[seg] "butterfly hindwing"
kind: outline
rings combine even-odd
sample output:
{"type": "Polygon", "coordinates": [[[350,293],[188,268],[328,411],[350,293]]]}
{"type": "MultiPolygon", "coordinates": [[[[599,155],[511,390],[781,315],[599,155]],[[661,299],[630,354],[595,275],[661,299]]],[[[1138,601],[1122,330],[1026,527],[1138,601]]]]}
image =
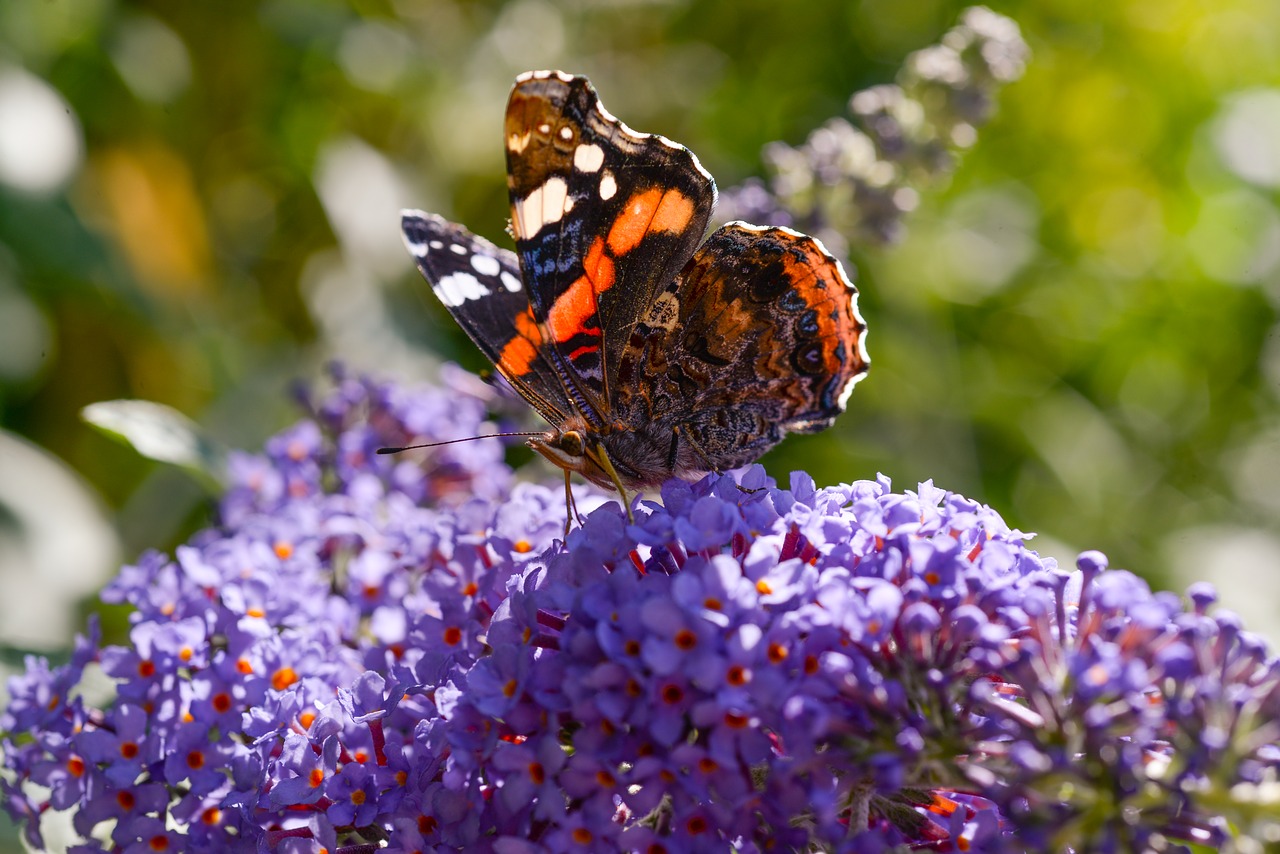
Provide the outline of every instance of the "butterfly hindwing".
{"type": "Polygon", "coordinates": [[[810,432],[828,427],[843,409],[853,386],[866,373],[865,324],[857,310],[857,291],[819,241],[788,229],[731,223],[713,233],[680,274],[653,303],[633,331],[619,366],[618,418],[633,427],[638,442],[648,433],[656,446],[675,433],[671,473],[733,468],[756,459],[790,432],[810,432]]]}
{"type": "Polygon", "coordinates": [[[609,420],[618,362],[629,332],[664,286],[682,269],[703,237],[715,199],[714,183],[690,151],[664,138],[634,132],[605,111],[587,78],[540,71],[519,77],[508,102],[505,127],[513,232],[533,315],[543,325],[545,357],[556,366],[587,421],[599,427],[609,420]]]}
{"type": "Polygon", "coordinates": [[[402,216],[402,230],[405,242],[438,299],[507,380],[537,411],[554,424],[564,419],[569,410],[566,394],[550,364],[545,361],[540,332],[531,312],[516,256],[436,215],[417,211],[405,211],[402,216]]]}

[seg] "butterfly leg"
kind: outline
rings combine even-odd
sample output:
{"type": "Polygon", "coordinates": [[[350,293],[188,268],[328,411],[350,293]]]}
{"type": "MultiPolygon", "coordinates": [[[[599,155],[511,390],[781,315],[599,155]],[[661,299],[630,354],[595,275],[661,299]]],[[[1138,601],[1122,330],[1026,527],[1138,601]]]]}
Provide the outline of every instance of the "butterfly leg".
{"type": "Polygon", "coordinates": [[[569,471],[565,469],[566,522],[565,527],[565,536],[567,537],[571,527],[572,521],[576,518],[580,527],[583,525],[583,519],[576,506],[576,502],[571,491],[571,475],[569,471]]]}
{"type": "Polygon", "coordinates": [[[618,474],[603,446],[599,444],[596,448],[597,457],[596,461],[609,476],[615,488],[618,492],[627,516],[628,522],[634,524],[635,520],[630,500],[618,474]]]}

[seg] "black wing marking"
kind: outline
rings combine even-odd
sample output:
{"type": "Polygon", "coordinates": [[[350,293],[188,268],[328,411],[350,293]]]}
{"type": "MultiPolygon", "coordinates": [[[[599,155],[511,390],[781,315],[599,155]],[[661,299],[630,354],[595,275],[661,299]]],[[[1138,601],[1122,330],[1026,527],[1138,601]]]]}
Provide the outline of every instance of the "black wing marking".
{"type": "Polygon", "coordinates": [[[515,254],[500,248],[437,215],[416,211],[402,212],[402,235],[420,270],[435,293],[462,328],[522,397],[553,425],[560,426],[569,410],[569,402],[542,350],[541,336],[532,315],[515,254]]]}

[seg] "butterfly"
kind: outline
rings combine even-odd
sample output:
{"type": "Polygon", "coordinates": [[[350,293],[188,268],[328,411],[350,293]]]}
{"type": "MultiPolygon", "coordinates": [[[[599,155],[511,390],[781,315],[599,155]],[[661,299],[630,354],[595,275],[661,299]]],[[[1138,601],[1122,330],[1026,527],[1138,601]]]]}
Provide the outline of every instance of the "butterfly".
{"type": "Polygon", "coordinates": [[[402,221],[405,243],[439,300],[514,388],[553,428],[528,440],[529,447],[565,471],[567,494],[571,472],[620,493],[630,516],[627,494],[677,477],[688,479],[749,464],[792,432],[813,432],[831,426],[869,365],[856,289],[819,240],[785,228],[729,222],[704,239],[716,200],[715,182],[690,150],[664,137],[633,131],[606,110],[586,77],[542,70],[518,76],[507,104],[504,128],[514,254],[436,215],[405,210],[402,221]]]}

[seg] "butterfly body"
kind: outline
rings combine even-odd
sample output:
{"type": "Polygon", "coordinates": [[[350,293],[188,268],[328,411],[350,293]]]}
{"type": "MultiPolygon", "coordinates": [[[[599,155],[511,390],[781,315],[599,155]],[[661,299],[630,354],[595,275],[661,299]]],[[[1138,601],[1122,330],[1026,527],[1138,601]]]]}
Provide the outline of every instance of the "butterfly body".
{"type": "Polygon", "coordinates": [[[515,253],[500,248],[435,215],[409,210],[402,221],[407,244],[438,297],[500,372],[554,428],[529,440],[530,447],[562,469],[621,492],[654,486],[674,476],[687,478],[751,463],[789,433],[822,430],[843,410],[853,386],[866,372],[865,325],[857,310],[857,291],[818,240],[784,228],[728,223],[702,242],[715,202],[715,184],[690,151],[662,137],[636,133],[606,112],[586,78],[535,71],[518,78],[509,100],[504,128],[515,253]]]}

